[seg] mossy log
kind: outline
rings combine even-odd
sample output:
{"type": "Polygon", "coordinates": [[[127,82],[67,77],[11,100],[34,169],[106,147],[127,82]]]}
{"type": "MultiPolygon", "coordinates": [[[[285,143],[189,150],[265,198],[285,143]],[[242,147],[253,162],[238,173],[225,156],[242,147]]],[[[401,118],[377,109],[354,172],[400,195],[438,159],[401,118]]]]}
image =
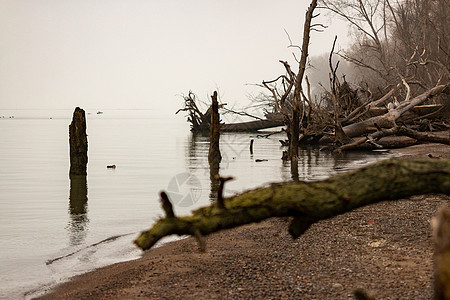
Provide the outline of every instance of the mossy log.
{"type": "Polygon", "coordinates": [[[312,224],[320,220],[332,217],[362,206],[384,200],[398,199],[418,194],[437,193],[450,194],[450,159],[416,159],[410,160],[388,159],[360,169],[337,175],[325,180],[307,183],[303,182],[275,183],[265,187],[254,189],[232,197],[226,198],[224,203],[225,209],[220,208],[213,204],[194,211],[191,216],[179,217],[166,217],[159,220],[147,231],[142,232],[139,237],[135,240],[135,244],[144,250],[149,249],[162,238],[173,234],[198,236],[205,235],[225,229],[263,220],[273,217],[293,216],[294,218],[289,230],[293,237],[298,237],[312,224]]]}

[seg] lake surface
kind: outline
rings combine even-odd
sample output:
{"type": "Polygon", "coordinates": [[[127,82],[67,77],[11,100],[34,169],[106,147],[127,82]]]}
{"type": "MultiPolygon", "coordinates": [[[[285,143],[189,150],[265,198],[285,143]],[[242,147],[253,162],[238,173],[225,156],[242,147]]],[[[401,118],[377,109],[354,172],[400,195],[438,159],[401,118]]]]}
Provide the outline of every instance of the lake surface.
{"type": "MultiPolygon", "coordinates": [[[[208,161],[209,137],[193,135],[183,117],[152,110],[105,110],[102,115],[87,109],[88,157],[88,176],[69,180],[69,166],[68,128],[73,110],[0,110],[0,299],[28,298],[74,275],[117,262],[138,258],[142,253],[132,243],[140,231],[148,229],[162,213],[157,196],[161,190],[167,190],[175,203],[174,207],[177,214],[187,214],[192,210],[210,203],[216,198],[217,184],[211,175],[217,171],[211,170],[208,161]],[[107,169],[114,163],[117,169],[107,169]]],[[[226,196],[269,183],[292,180],[291,163],[280,160],[282,149],[278,140],[285,138],[285,134],[276,134],[266,138],[248,134],[221,134],[221,150],[223,158],[220,167],[220,174],[233,176],[237,179],[226,184],[226,196]],[[249,154],[249,142],[254,138],[254,153],[249,154]],[[259,163],[256,159],[268,160],[259,163]]],[[[335,156],[313,148],[301,149],[298,167],[299,180],[318,180],[343,171],[366,165],[371,162],[389,157],[390,153],[382,152],[363,153],[353,152],[335,156]]]]}

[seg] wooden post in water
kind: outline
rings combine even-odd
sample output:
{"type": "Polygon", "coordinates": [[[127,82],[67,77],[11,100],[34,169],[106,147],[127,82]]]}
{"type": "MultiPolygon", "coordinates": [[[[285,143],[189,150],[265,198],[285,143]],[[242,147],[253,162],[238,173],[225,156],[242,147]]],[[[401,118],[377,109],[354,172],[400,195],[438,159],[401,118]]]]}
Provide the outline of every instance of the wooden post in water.
{"type": "Polygon", "coordinates": [[[69,133],[70,155],[70,167],[69,176],[72,177],[72,175],[87,175],[87,167],[88,159],[87,152],[88,146],[86,130],[86,124],[85,111],[78,107],[76,107],[71,124],[69,126],[69,133]]]}
{"type": "Polygon", "coordinates": [[[219,147],[220,133],[220,121],[218,109],[217,93],[215,90],[212,96],[211,95],[212,101],[211,123],[210,126],[210,146],[208,158],[209,162],[220,162],[222,157],[220,151],[219,147]]]}

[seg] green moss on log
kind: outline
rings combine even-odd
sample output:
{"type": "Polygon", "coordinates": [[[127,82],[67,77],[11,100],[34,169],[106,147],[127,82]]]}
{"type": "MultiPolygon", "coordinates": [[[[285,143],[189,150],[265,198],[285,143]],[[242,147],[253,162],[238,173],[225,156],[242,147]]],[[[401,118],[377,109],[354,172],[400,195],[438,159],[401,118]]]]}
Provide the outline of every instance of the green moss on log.
{"type": "Polygon", "coordinates": [[[274,217],[294,216],[295,220],[291,226],[293,236],[298,236],[313,223],[351,210],[358,207],[384,200],[399,199],[419,194],[436,193],[450,194],[450,159],[419,159],[407,160],[391,159],[376,163],[366,167],[337,175],[325,180],[307,183],[303,182],[277,183],[245,192],[236,196],[225,199],[226,210],[218,209],[214,204],[195,210],[191,216],[160,219],[148,230],[141,233],[139,237],[135,240],[135,244],[144,250],[149,249],[158,241],[165,236],[174,234],[181,235],[195,235],[196,231],[205,235],[225,229],[263,220],[274,217]]]}

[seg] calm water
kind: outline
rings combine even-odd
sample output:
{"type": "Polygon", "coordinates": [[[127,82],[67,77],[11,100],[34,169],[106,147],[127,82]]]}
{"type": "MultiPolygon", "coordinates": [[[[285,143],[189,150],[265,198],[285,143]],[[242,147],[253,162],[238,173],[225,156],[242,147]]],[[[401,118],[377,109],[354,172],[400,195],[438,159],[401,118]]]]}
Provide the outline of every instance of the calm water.
{"type": "MultiPolygon", "coordinates": [[[[68,129],[72,114],[69,110],[50,111],[0,110],[0,299],[28,298],[72,276],[109,264],[139,257],[141,253],[131,242],[140,231],[149,228],[156,218],[162,215],[157,196],[161,190],[168,190],[176,203],[175,210],[177,214],[186,214],[196,208],[209,204],[215,196],[217,185],[211,178],[211,171],[207,159],[210,138],[192,135],[183,117],[149,110],[112,110],[98,116],[93,110],[87,117],[89,152],[88,176],[70,181],[68,177],[69,162],[68,129]],[[116,169],[106,169],[109,164],[116,164],[116,169]]],[[[226,194],[229,195],[272,182],[292,180],[291,164],[282,162],[279,139],[284,139],[284,134],[273,135],[268,138],[259,138],[252,134],[222,134],[221,139],[222,160],[220,167],[220,174],[235,176],[235,180],[226,185],[226,194]],[[249,152],[249,141],[255,139],[253,156],[249,152]],[[255,159],[267,159],[257,163],[255,159]]],[[[325,178],[335,173],[362,166],[379,159],[388,158],[388,153],[352,153],[336,156],[311,148],[302,150],[298,168],[300,180],[313,180],[325,178]]]]}

